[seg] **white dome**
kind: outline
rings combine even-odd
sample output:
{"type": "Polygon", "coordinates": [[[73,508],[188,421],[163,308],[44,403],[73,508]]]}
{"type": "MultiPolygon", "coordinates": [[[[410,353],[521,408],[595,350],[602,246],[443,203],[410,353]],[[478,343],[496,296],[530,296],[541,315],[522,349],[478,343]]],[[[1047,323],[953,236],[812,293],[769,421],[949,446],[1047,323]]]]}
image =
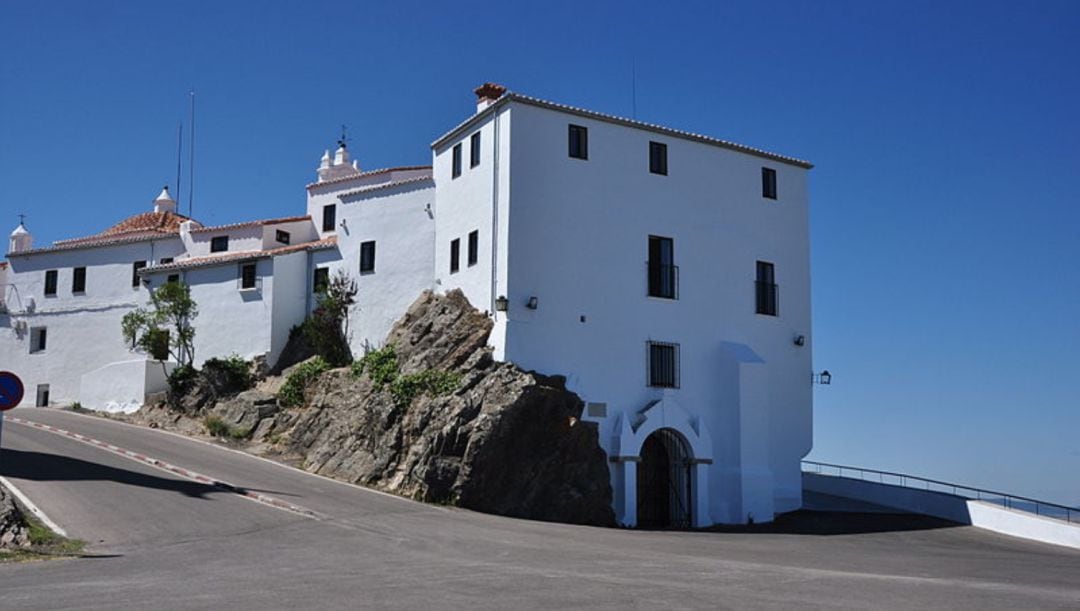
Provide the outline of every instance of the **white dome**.
{"type": "Polygon", "coordinates": [[[165,201],[175,203],[175,200],[171,196],[168,190],[168,186],[166,185],[161,192],[154,201],[159,202],[165,201]]]}
{"type": "Polygon", "coordinates": [[[30,233],[20,221],[19,226],[9,235],[12,237],[22,236],[25,235],[30,235],[30,233]]]}

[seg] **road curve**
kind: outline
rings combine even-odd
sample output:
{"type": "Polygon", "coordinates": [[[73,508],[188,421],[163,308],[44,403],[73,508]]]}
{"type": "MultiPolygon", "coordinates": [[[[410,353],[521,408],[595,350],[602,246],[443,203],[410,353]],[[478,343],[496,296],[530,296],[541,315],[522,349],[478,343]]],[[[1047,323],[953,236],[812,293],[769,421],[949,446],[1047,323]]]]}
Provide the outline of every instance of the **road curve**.
{"type": "Polygon", "coordinates": [[[56,410],[18,409],[12,415],[79,433],[310,509],[318,519],[255,503],[227,490],[195,482],[64,436],[9,422],[5,427],[0,471],[73,535],[88,540],[99,558],[0,566],[0,608],[25,609],[103,608],[115,609],[432,607],[457,608],[557,607],[824,608],[1080,608],[1080,552],[993,535],[970,527],[894,530],[837,535],[645,532],[570,526],[511,519],[425,505],[321,478],[212,445],[157,431],[56,410]]]}

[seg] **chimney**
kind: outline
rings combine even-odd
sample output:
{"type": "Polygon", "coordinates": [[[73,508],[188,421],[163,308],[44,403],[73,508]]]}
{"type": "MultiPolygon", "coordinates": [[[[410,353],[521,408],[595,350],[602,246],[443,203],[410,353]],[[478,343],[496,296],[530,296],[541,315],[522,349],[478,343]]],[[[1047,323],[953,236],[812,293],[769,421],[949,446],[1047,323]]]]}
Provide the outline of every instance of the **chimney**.
{"type": "Polygon", "coordinates": [[[157,213],[170,212],[175,213],[176,209],[176,202],[171,196],[166,185],[158,196],[154,201],[154,212],[157,213]]]}
{"type": "Polygon", "coordinates": [[[481,112],[501,97],[507,90],[504,86],[495,83],[487,82],[473,90],[477,96],[477,113],[481,112]]]}

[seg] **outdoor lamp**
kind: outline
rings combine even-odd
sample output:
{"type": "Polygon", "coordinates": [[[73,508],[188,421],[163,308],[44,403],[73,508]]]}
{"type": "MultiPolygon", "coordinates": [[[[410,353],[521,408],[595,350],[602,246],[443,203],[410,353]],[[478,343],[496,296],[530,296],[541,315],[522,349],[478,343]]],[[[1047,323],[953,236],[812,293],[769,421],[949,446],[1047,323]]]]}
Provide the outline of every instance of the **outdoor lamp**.
{"type": "Polygon", "coordinates": [[[508,309],[508,299],[503,295],[499,295],[495,300],[495,310],[498,312],[506,312],[508,309]]]}
{"type": "Polygon", "coordinates": [[[538,298],[535,296],[530,296],[528,300],[526,306],[530,309],[535,311],[538,307],[538,298]]]}

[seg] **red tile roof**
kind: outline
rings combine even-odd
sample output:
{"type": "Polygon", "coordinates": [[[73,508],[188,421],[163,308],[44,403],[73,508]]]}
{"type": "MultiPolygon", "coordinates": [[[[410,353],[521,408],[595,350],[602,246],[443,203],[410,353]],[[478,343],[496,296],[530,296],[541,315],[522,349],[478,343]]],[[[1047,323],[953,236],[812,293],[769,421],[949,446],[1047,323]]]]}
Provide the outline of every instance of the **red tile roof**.
{"type": "Polygon", "coordinates": [[[362,178],[365,178],[384,173],[388,173],[396,171],[431,170],[433,166],[403,166],[399,167],[384,168],[366,171],[357,174],[320,182],[309,183],[306,187],[308,190],[329,185],[333,185],[343,183],[362,178]]]}
{"type": "Polygon", "coordinates": [[[58,246],[70,244],[97,241],[121,236],[142,235],[155,233],[162,234],[174,234],[179,232],[180,224],[191,219],[187,217],[170,212],[145,212],[128,218],[105,230],[93,236],[56,241],[53,245],[58,246]]]}
{"type": "Polygon", "coordinates": [[[335,247],[337,242],[336,236],[331,236],[320,240],[265,250],[224,253],[215,254],[178,260],[171,263],[144,268],[138,273],[155,273],[168,271],[226,264],[271,257],[303,251],[313,251],[329,249],[335,247]]]}
{"type": "Polygon", "coordinates": [[[283,218],[248,221],[216,226],[201,227],[192,231],[192,233],[199,233],[219,231],[251,227],[281,224],[300,221],[311,220],[310,216],[305,215],[303,216],[283,217],[283,218]]]}

